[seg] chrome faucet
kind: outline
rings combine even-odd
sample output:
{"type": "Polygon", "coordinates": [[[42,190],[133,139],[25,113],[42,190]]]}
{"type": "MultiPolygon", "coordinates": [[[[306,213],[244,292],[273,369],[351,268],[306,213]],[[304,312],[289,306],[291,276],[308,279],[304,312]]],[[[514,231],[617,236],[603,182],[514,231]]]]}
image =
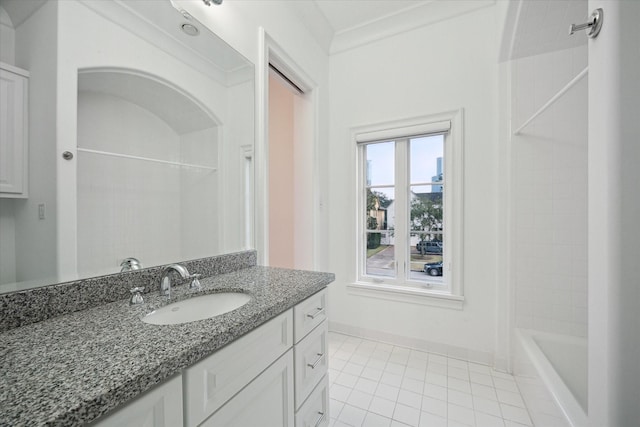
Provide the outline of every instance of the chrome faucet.
{"type": "Polygon", "coordinates": [[[171,264],[164,267],[160,279],[160,295],[171,297],[171,280],[169,275],[172,269],[179,273],[182,278],[185,279],[190,278],[191,276],[187,269],[183,266],[179,264],[171,264]]]}

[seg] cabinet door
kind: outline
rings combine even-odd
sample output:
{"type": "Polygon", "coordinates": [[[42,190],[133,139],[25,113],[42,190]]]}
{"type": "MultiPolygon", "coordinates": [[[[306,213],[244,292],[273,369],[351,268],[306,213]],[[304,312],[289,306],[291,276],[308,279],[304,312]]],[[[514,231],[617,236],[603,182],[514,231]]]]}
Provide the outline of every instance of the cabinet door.
{"type": "Polygon", "coordinates": [[[27,92],[28,78],[5,69],[0,67],[0,197],[27,197],[27,157],[28,153],[27,140],[27,92]]]}
{"type": "Polygon", "coordinates": [[[187,368],[183,373],[185,392],[185,416],[186,426],[191,427],[196,426],[213,413],[288,350],[292,347],[293,333],[293,319],[292,310],[288,311],[271,320],[191,367],[187,368]]]}
{"type": "Polygon", "coordinates": [[[234,397],[204,422],[200,426],[213,427],[294,427],[293,364],[293,351],[291,349],[275,362],[234,397]]]}
{"type": "Polygon", "coordinates": [[[94,423],[91,427],[175,427],[183,425],[182,379],[180,374],[168,381],[145,393],[94,423]]]}

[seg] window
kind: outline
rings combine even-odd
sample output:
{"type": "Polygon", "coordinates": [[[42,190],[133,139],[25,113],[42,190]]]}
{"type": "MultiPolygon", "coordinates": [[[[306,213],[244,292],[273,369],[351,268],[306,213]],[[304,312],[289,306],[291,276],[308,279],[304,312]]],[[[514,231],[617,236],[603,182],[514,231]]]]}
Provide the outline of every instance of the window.
{"type": "Polygon", "coordinates": [[[354,132],[358,148],[358,259],[358,286],[368,286],[384,290],[443,296],[462,296],[461,268],[462,258],[461,244],[462,230],[462,146],[458,128],[461,112],[445,115],[448,120],[437,117],[425,118],[423,122],[412,121],[395,126],[387,124],[354,132]]]}

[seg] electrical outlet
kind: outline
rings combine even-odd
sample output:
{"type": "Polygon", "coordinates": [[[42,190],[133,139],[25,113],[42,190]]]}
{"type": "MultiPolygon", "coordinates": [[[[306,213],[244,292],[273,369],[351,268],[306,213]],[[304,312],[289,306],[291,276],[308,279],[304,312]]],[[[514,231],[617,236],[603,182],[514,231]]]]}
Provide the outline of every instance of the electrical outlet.
{"type": "Polygon", "coordinates": [[[46,218],[46,214],[45,205],[44,203],[38,205],[38,216],[39,220],[43,220],[46,218]]]}

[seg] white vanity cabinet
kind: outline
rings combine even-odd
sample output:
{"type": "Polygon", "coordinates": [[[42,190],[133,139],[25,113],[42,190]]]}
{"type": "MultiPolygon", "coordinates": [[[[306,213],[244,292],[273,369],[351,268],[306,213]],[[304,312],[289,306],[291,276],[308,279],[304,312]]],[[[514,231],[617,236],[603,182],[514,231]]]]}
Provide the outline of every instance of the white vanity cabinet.
{"type": "MultiPolygon", "coordinates": [[[[243,406],[247,407],[252,406],[253,392],[244,392],[243,388],[257,379],[260,374],[293,346],[293,310],[290,309],[194,365],[183,371],[185,402],[185,427],[193,427],[199,425],[223,406],[243,406]],[[229,401],[235,395],[242,390],[243,392],[229,401]]],[[[291,386],[277,392],[281,393],[293,394],[293,383],[291,386]]],[[[292,365],[288,370],[288,380],[293,380],[292,365]]],[[[234,410],[224,409],[224,413],[234,412],[234,410]]],[[[286,402],[289,396],[283,398],[286,402]]],[[[204,425],[214,425],[209,422],[204,425]]]]}
{"type": "Polygon", "coordinates": [[[200,425],[204,427],[294,427],[293,401],[294,376],[293,369],[293,350],[288,351],[221,408],[200,425]]]}
{"type": "Polygon", "coordinates": [[[294,337],[295,391],[296,427],[317,427],[328,426],[329,422],[328,387],[327,379],[328,361],[328,324],[326,311],[327,305],[327,290],[325,289],[308,298],[294,307],[294,337]]]}
{"type": "Polygon", "coordinates": [[[29,73],[19,68],[0,62],[0,197],[11,198],[26,198],[28,194],[28,86],[29,73]]]}
{"type": "Polygon", "coordinates": [[[169,380],[136,398],[105,417],[90,425],[93,427],[110,427],[133,426],[142,427],[165,426],[179,426],[183,424],[182,380],[182,376],[179,374],[169,380]]]}
{"type": "Polygon", "coordinates": [[[327,289],[317,293],[195,364],[183,370],[181,374],[146,393],[95,423],[98,427],[126,426],[247,427],[322,427],[329,424],[329,401],[327,376],[328,352],[328,330],[326,316],[327,289]]]}
{"type": "Polygon", "coordinates": [[[313,295],[279,316],[195,365],[185,370],[183,374],[185,389],[185,418],[187,427],[199,426],[278,427],[327,426],[329,422],[328,407],[328,388],[326,382],[328,359],[328,331],[326,311],[327,293],[326,289],[313,295]],[[209,414],[213,414],[203,422],[209,414]],[[249,385],[243,388],[250,381],[249,385]]]}
{"type": "Polygon", "coordinates": [[[326,320],[299,343],[296,344],[294,349],[295,363],[295,395],[296,409],[299,409],[327,372],[328,364],[328,329],[326,320]]]}
{"type": "Polygon", "coordinates": [[[328,318],[326,313],[327,303],[327,290],[325,289],[309,297],[295,306],[294,309],[294,329],[295,343],[299,342],[311,332],[316,327],[328,318]]]}
{"type": "Polygon", "coordinates": [[[297,410],[295,417],[295,427],[325,427],[329,425],[329,386],[328,377],[326,374],[311,393],[300,409],[297,410]]]}

